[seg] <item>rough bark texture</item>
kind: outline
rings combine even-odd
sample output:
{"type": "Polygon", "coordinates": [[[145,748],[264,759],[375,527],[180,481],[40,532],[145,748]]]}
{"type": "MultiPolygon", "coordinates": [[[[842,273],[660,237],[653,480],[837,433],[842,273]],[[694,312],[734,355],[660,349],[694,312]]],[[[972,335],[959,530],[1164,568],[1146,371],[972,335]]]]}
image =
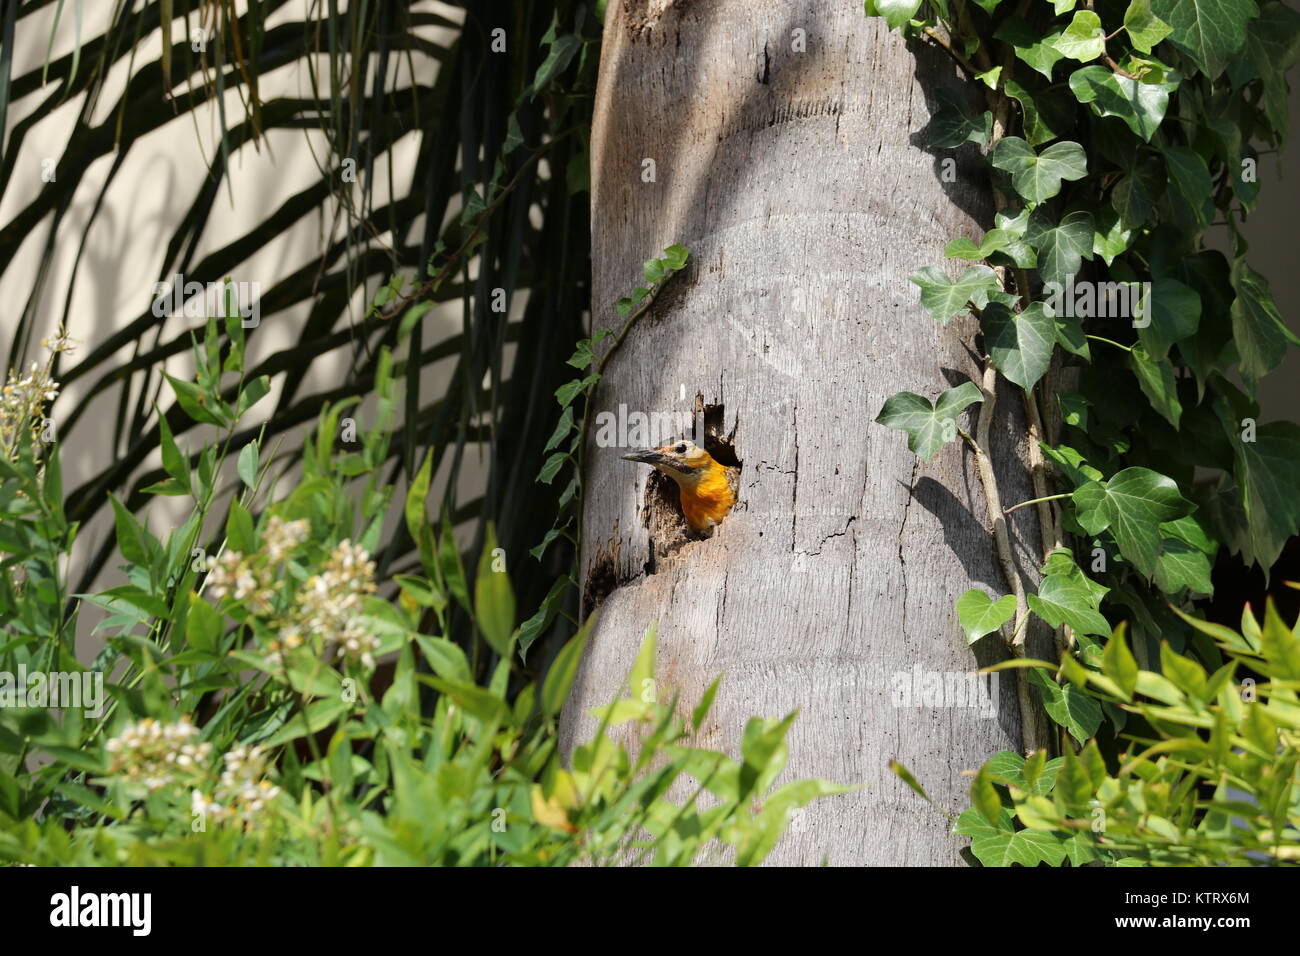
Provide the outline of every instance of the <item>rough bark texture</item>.
{"type": "MultiPolygon", "coordinates": [[[[614,698],[649,623],[658,621],[660,695],[676,691],[690,707],[719,671],[726,676],[700,743],[736,753],[746,718],[800,712],[790,737],[791,762],[783,780],[812,775],[865,786],[853,795],[822,800],[801,813],[770,861],[788,864],[955,864],[966,841],[887,769],[890,758],[908,765],[940,805],[953,812],[967,805],[968,771],[999,749],[1020,749],[1014,676],[998,682],[994,718],[971,706],[898,706],[897,675],[957,676],[1003,656],[994,636],[969,649],[953,612],[954,599],[971,586],[1008,593],[993,556],[983,497],[970,451],[953,441],[929,464],[917,463],[902,434],[872,423],[887,396],[904,389],[931,396],[979,372],[972,319],[941,327],[925,314],[907,277],[918,265],[940,262],[947,238],[980,235],[989,189],[959,161],[956,182],[942,182],[942,157],[913,145],[937,88],[960,84],[942,53],[907,46],[852,3],[792,3],[779,0],[609,0],[595,117],[592,179],[595,328],[619,326],[612,306],[639,278],[640,262],[676,241],[693,256],[608,364],[592,410],[689,411],[700,394],[741,460],[740,503],[710,540],[689,540],[666,490],[614,448],[588,444],[582,568],[586,614],[599,604],[600,616],[564,720],[566,745],[591,733],[587,711],[614,698]],[[654,159],[655,182],[643,181],[644,159],[654,159]]],[[[1021,451],[1024,433],[1020,400],[1001,395],[993,450],[1004,503],[1030,498],[1021,451]]],[[[1032,508],[1014,514],[1016,559],[1029,571],[1040,562],[1032,508]]]]}

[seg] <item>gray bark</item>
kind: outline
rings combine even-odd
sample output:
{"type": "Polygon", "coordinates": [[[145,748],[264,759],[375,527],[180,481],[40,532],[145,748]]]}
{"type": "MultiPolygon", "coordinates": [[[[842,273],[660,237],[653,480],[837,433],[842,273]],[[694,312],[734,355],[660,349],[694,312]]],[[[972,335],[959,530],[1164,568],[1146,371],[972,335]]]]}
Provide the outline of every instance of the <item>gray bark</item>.
{"type": "MultiPolygon", "coordinates": [[[[953,813],[967,806],[968,771],[1000,749],[1021,749],[1014,676],[1004,676],[996,689],[994,718],[971,706],[897,706],[895,675],[960,675],[1005,655],[994,636],[968,648],[952,606],[973,585],[999,596],[1010,591],[996,564],[974,458],[957,440],[926,464],[908,452],[903,434],[872,423],[886,397],[902,389],[932,397],[964,379],[980,379],[973,319],[940,327],[922,310],[908,275],[921,265],[939,263],[948,238],[979,235],[990,204],[987,186],[960,164],[956,183],[941,182],[941,157],[912,145],[937,87],[961,83],[941,53],[907,46],[854,3],[792,3],[775,0],[609,0],[595,116],[592,179],[594,328],[619,327],[612,304],[639,280],[640,262],[676,241],[693,256],[611,359],[592,405],[597,410],[689,411],[697,394],[716,410],[741,462],[740,503],[710,540],[687,539],[668,495],[617,448],[597,447],[589,431],[582,554],[584,613],[601,610],[563,722],[566,746],[596,727],[585,712],[614,698],[650,622],[658,621],[660,696],[676,691],[689,708],[720,671],[723,685],[698,743],[736,753],[746,718],[800,712],[790,736],[790,763],[782,781],[813,775],[864,787],[851,795],[820,800],[801,813],[770,861],[787,864],[954,865],[966,840],[888,770],[891,758],[908,765],[939,805],[953,813]],[[655,160],[655,182],[641,178],[646,158],[655,160]],[[796,30],[806,31],[806,52],[795,52],[796,30]]],[[[1018,400],[1000,395],[993,450],[1004,505],[1029,498],[1018,400]]],[[[1028,572],[1040,562],[1033,508],[1014,514],[1016,558],[1028,572]]]]}

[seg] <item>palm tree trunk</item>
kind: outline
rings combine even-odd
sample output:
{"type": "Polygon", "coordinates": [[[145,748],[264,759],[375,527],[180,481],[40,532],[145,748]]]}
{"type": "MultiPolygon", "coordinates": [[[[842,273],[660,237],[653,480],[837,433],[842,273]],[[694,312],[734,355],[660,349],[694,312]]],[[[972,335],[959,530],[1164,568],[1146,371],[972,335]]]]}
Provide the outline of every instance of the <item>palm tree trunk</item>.
{"type": "MultiPolygon", "coordinates": [[[[600,616],[564,720],[567,743],[591,732],[587,711],[613,699],[649,623],[658,621],[660,693],[695,702],[717,672],[726,676],[701,741],[736,753],[746,718],[800,712],[791,734],[788,778],[810,776],[866,785],[851,796],[823,800],[802,812],[770,860],[787,864],[954,864],[964,840],[888,771],[891,758],[908,765],[939,805],[953,813],[967,805],[962,774],[999,750],[1023,745],[1014,676],[1002,676],[988,705],[972,690],[971,671],[1004,655],[993,637],[968,648],[952,608],[969,586],[1004,595],[973,455],[953,441],[930,463],[918,464],[899,433],[871,423],[887,396],[904,389],[933,397],[959,380],[981,379],[972,319],[940,327],[923,312],[907,276],[920,265],[941,262],[944,243],[955,235],[978,237],[991,205],[987,184],[956,170],[956,182],[944,182],[942,159],[911,144],[937,87],[960,85],[951,63],[929,48],[912,49],[864,16],[860,5],[764,0],[610,0],[593,128],[592,205],[594,328],[616,327],[613,303],[640,279],[640,262],[676,241],[691,249],[691,262],[640,320],[605,370],[592,411],[691,412],[700,398],[714,451],[731,442],[742,465],[739,505],[709,540],[690,540],[661,484],[589,434],[582,548],[584,614],[600,604],[600,616]]],[[[1022,456],[1025,431],[1018,404],[1003,395],[994,424],[993,451],[1004,503],[1032,498],[1022,456]]],[[[1040,561],[1033,508],[1015,514],[1017,561],[1030,572],[1040,561]]]]}

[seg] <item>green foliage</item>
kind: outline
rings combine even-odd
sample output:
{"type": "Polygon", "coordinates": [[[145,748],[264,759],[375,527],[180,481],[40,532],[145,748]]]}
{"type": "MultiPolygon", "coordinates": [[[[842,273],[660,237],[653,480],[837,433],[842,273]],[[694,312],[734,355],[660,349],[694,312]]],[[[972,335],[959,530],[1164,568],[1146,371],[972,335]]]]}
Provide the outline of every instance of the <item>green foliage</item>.
{"type": "MultiPolygon", "coordinates": [[[[1040,661],[1014,662],[1031,667],[1040,686],[1050,687],[1049,709],[1072,729],[1081,746],[1050,760],[1042,749],[1027,757],[1006,750],[991,757],[972,779],[971,806],[956,819],[955,832],[971,837],[971,851],[983,865],[1238,866],[1300,864],[1300,699],[1300,625],[1286,626],[1270,601],[1261,622],[1246,608],[1240,631],[1183,615],[1184,623],[1217,645],[1227,662],[1210,672],[1194,657],[1161,644],[1159,671],[1138,668],[1121,624],[1101,651],[1089,640],[1080,659],[1064,654],[1059,667],[1040,661]],[[1119,750],[1094,735],[1103,706],[1126,717],[1125,747],[1119,750]]],[[[894,768],[923,797],[924,792],[905,768],[894,768]]]]}
{"type": "MultiPolygon", "coordinates": [[[[994,225],[982,238],[956,237],[944,255],[972,262],[955,280],[933,266],[914,273],[923,308],[943,324],[966,312],[979,318],[984,361],[1021,392],[1031,413],[1030,455],[1040,452],[1049,467],[1036,480],[1036,504],[1040,523],[1067,547],[1046,552],[1037,588],[1024,580],[1026,612],[1050,624],[1068,655],[1067,674],[1093,666],[1088,656],[1123,618],[1141,661],[1220,674],[1224,659],[1184,614],[1214,589],[1210,569],[1224,548],[1268,572],[1286,540],[1300,530],[1300,426],[1287,422],[1258,424],[1257,385],[1300,339],[1285,326],[1264,278],[1250,267],[1241,225],[1258,203],[1258,143],[1281,149],[1285,139],[1286,71],[1300,59],[1300,15],[1276,0],[1132,0],[1116,5],[965,3],[927,0],[906,12],[869,3],[867,13],[947,51],[967,76],[967,90],[937,91],[935,115],[923,134],[938,155],[975,141],[988,171],[996,207],[994,225]],[[1225,225],[1232,249],[1228,257],[1206,246],[1210,226],[1225,225]],[[986,100],[985,124],[970,107],[975,94],[986,100]],[[1067,375],[1079,383],[1060,391],[1067,375]]],[[[986,863],[1082,862],[1093,843],[1029,823],[1010,802],[1000,814],[968,811],[959,825],[986,863]]],[[[1076,740],[1087,740],[1108,720],[1119,730],[1124,712],[1102,705],[1077,682],[1057,683],[1035,672],[1031,678],[1049,715],[1076,740]]],[[[997,632],[1018,657],[1025,621],[1010,599],[975,591],[960,597],[956,613],[969,640],[997,632]]],[[[1201,817],[1194,794],[1169,789],[1161,809],[1180,825],[1201,817]]],[[[904,392],[887,400],[878,421],[899,428],[910,421],[896,412],[916,399],[904,392]]],[[[909,447],[927,459],[942,446],[907,427],[909,447]]],[[[987,517],[1001,546],[1013,530],[993,513],[987,517]]],[[[1029,813],[1045,814],[1049,794],[1035,794],[1029,813]]],[[[1107,655],[1117,673],[1135,670],[1119,664],[1128,647],[1107,655]]],[[[969,433],[956,429],[979,456],[988,454],[969,433]]],[[[1152,782],[1170,780],[1164,767],[1148,772],[1152,782]]],[[[983,782],[974,806],[989,802],[983,782]]]]}
{"type": "MultiPolygon", "coordinates": [[[[1160,671],[1140,669],[1128,648],[1123,626],[1113,634],[1098,662],[1083,665],[1068,656],[1062,661],[1062,690],[1129,714],[1128,748],[1108,759],[1096,740],[1045,763],[1055,774],[1045,785],[1031,786],[1019,769],[1032,763],[1010,752],[994,756],[980,774],[997,785],[998,820],[976,819],[977,809],[963,813],[957,831],[972,836],[972,851],[986,865],[1101,862],[1113,865],[1294,865],[1300,861],[1300,783],[1295,772],[1300,755],[1300,628],[1284,624],[1270,601],[1261,623],[1246,608],[1241,632],[1186,616],[1186,623],[1216,642],[1228,661],[1211,673],[1194,657],[1160,645],[1160,671]]],[[[1042,664],[1042,680],[1051,684],[1052,665],[1042,664]]]]}
{"type": "Polygon", "coordinates": [[[923,460],[929,460],[947,442],[957,437],[956,421],[961,412],[971,404],[983,401],[983,395],[974,383],[966,382],[941,394],[934,404],[922,396],[907,392],[899,393],[889,399],[875,420],[879,423],[905,432],[908,437],[908,447],[923,460]]]}
{"type": "MultiPolygon", "coordinates": [[[[69,520],[83,525],[110,515],[110,492],[134,515],[160,494],[181,495],[178,442],[197,455],[207,432],[239,412],[229,382],[212,405],[197,403],[203,380],[180,382],[195,318],[180,313],[161,319],[150,306],[152,279],[216,283],[227,277],[261,285],[260,325],[220,324],[211,345],[222,360],[249,347],[248,379],[266,381],[275,395],[234,433],[232,456],[258,438],[262,458],[300,455],[297,438],[324,406],[371,395],[385,348],[405,389],[387,448],[388,482],[410,481],[429,457],[437,505],[461,529],[463,548],[476,555],[492,522],[507,554],[523,555],[551,525],[553,512],[532,506],[534,476],[546,434],[532,418],[535,399],[562,384],[570,343],[583,334],[589,276],[589,139],[601,26],[584,0],[544,0],[510,11],[508,56],[492,50],[493,32],[475,10],[432,12],[413,0],[358,4],[265,2],[204,5],[156,0],[107,5],[93,30],[61,2],[6,6],[15,41],[0,43],[0,116],[9,111],[0,271],[16,292],[3,324],[6,362],[26,366],[36,355],[40,328],[53,317],[87,346],[57,363],[55,378],[81,392],[79,405],[55,404],[60,439],[81,448],[84,458],[64,498],[69,520]],[[200,128],[216,133],[199,144],[204,172],[173,197],[181,213],[161,224],[148,277],[129,281],[110,308],[134,301],[141,311],[129,317],[76,308],[86,266],[99,252],[114,262],[120,250],[96,247],[98,215],[74,216],[73,196],[90,194],[109,211],[126,201],[142,170],[131,166],[150,141],[189,143],[200,128]],[[66,146],[48,183],[11,172],[40,164],[32,137],[55,113],[67,113],[66,146]],[[286,182],[277,162],[305,147],[316,165],[300,182],[286,182]],[[52,248],[86,250],[66,289],[52,248]],[[289,263],[273,251],[308,231],[308,258],[289,263]],[[14,47],[50,54],[45,64],[10,58],[14,47]],[[272,203],[248,178],[278,186],[272,203]],[[270,75],[302,78],[288,90],[270,75]],[[434,307],[459,316],[450,327],[434,307]],[[97,426],[103,441],[85,441],[97,426]]],[[[374,551],[382,569],[405,569],[417,560],[415,542],[403,525],[387,524],[374,551]]],[[[571,553],[561,542],[543,570],[515,581],[521,608],[536,608],[571,553]]],[[[97,546],[79,560],[74,587],[86,591],[103,571],[111,552],[97,546]]],[[[454,614],[449,626],[465,641],[472,622],[454,614]]]]}
{"type": "MultiPolygon", "coordinates": [[[[586,442],[586,426],[592,395],[605,365],[641,315],[648,311],[667,282],[688,263],[689,251],[678,243],[665,248],[663,257],[646,260],[642,268],[645,285],[638,285],[630,295],[617,300],[617,314],[625,321],[621,330],[603,329],[579,341],[567,364],[582,371],[592,369],[591,373],[563,384],[554,392],[562,413],[543,450],[549,453],[536,479],[549,486],[562,471],[570,471],[571,478],[560,496],[555,524],[529,553],[540,561],[556,539],[567,539],[576,549],[581,538],[582,465],[586,442]],[[575,414],[574,405],[582,399],[581,414],[575,414]],[[597,349],[607,339],[612,339],[598,354],[597,349]]],[[[519,647],[521,657],[549,625],[566,597],[572,578],[564,578],[552,588],[535,614],[524,625],[519,647]]]]}
{"type": "MultiPolygon", "coordinates": [[[[749,721],[738,760],[695,743],[717,688],[716,682],[685,719],[677,698],[655,687],[655,633],[648,633],[625,687],[567,763],[558,754],[558,719],[594,620],[570,637],[540,681],[517,665],[516,599],[490,526],[477,570],[466,572],[449,520],[435,533],[425,512],[431,474],[428,456],[400,507],[421,559],[414,572],[381,578],[369,554],[379,541],[393,489],[380,473],[401,391],[389,354],[378,360],[374,416],[356,450],[338,439],[344,403],[322,407],[295,481],[276,474],[258,439],[233,454],[235,416],[221,399],[223,374],[240,379],[230,392],[234,408],[263,395],[243,374],[241,357],[221,368],[209,363],[176,390],[225,424],[220,439],[200,453],[197,464],[168,451],[169,494],[190,512],[163,540],[114,499],[117,550],[128,584],[68,601],[62,567],[76,530],[63,515],[57,450],[38,449],[25,427],[0,463],[0,621],[7,638],[0,650],[0,861],[38,865],[426,865],[563,865],[576,862],[685,865],[704,857],[757,865],[770,852],[799,806],[845,789],[816,779],[773,785],[787,763],[786,736],[794,718],[749,721]],[[76,620],[90,606],[107,612],[95,627],[107,646],[89,669],[73,656],[76,620]],[[239,488],[225,510],[217,506],[220,475],[234,468],[239,488]],[[458,644],[449,622],[462,613],[483,641],[458,644]],[[50,698],[60,671],[90,696],[50,698]],[[474,663],[484,646],[493,652],[489,680],[476,679],[474,663]]],[[[195,358],[208,363],[211,327],[195,358]]]]}
{"type": "MultiPolygon", "coordinates": [[[[1254,142],[1283,143],[1283,118],[1269,107],[1270,90],[1285,89],[1284,71],[1300,57],[1300,17],[1276,2],[1134,0],[1121,9],[987,5],[955,15],[947,3],[924,3],[890,23],[922,38],[939,38],[985,95],[994,133],[980,142],[998,205],[994,226],[980,239],[954,238],[944,254],[973,261],[955,280],[931,265],[913,274],[924,308],[942,323],[968,311],[979,317],[985,360],[1041,408],[1042,429],[1031,436],[1050,464],[1043,514],[1071,535],[1070,548],[1081,558],[1068,575],[1048,574],[1029,599],[1029,609],[1055,627],[1100,634],[1103,616],[1127,616],[1150,658],[1163,635],[1182,647],[1191,632],[1163,607],[1211,593],[1210,565],[1223,547],[1268,570],[1287,538],[1300,530],[1300,450],[1289,422],[1258,426],[1253,390],[1298,339],[1283,323],[1263,277],[1249,267],[1239,225],[1256,203],[1254,142]],[[1234,246],[1231,259],[1206,248],[1205,231],[1216,217],[1225,221],[1234,246]],[[1054,414],[1056,384],[1073,368],[1080,382],[1063,417],[1054,414]],[[1245,392],[1229,380],[1239,370],[1245,392]]],[[[925,460],[937,452],[938,413],[909,392],[889,398],[877,421],[907,431],[909,447],[925,460]]],[[[930,141],[941,153],[966,141],[952,132],[979,126],[963,95],[940,94],[930,141]]]]}

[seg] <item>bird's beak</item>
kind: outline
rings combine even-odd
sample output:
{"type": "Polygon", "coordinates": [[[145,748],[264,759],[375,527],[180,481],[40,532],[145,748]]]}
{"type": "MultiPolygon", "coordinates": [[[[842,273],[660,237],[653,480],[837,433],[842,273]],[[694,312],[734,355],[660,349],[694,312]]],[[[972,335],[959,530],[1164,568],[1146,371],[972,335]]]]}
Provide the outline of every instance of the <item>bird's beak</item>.
{"type": "Polygon", "coordinates": [[[624,460],[649,464],[653,466],[663,464],[669,463],[668,456],[652,449],[644,449],[631,452],[622,456],[624,460]]]}

